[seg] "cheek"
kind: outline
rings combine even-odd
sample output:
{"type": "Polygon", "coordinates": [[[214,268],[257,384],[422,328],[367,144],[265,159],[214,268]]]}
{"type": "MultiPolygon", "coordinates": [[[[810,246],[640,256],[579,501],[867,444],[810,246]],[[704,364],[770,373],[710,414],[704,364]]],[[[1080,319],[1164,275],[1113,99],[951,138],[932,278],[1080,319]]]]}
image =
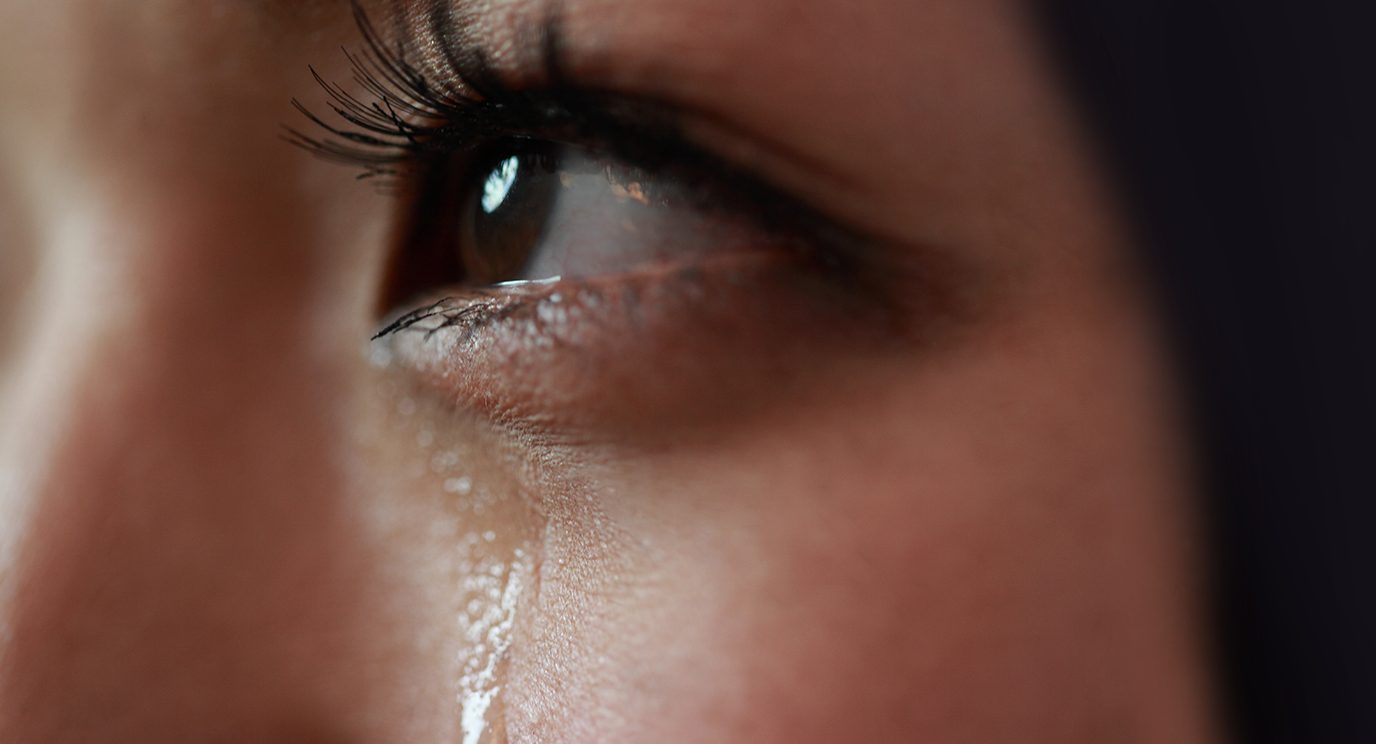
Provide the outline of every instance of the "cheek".
{"type": "Polygon", "coordinates": [[[564,705],[563,673],[581,654],[579,635],[586,598],[596,593],[609,543],[597,535],[609,528],[583,496],[576,482],[561,479],[568,469],[554,457],[541,457],[506,432],[453,409],[403,374],[383,370],[369,387],[384,393],[366,398],[355,448],[359,463],[352,475],[367,505],[362,511],[378,544],[386,546],[384,574],[397,591],[401,628],[397,639],[417,661],[412,679],[417,716],[430,716],[435,741],[506,741],[514,689],[554,685],[554,690],[540,703],[544,711],[564,705]],[[514,670],[540,659],[534,681],[514,670]],[[562,474],[557,482],[545,475],[551,471],[562,474]]]}
{"type": "MultiPolygon", "coordinates": [[[[589,456],[573,472],[603,523],[550,522],[542,584],[526,636],[518,636],[508,714],[515,741],[730,741],[947,740],[969,727],[977,741],[1013,741],[1034,730],[1050,741],[1086,741],[1084,727],[1166,729],[1193,696],[1178,462],[1164,442],[1169,435],[1146,351],[1098,337],[1096,332],[1045,358],[1015,349],[1054,349],[1064,342],[1043,338],[1026,346],[834,381],[829,394],[800,399],[795,410],[752,420],[745,429],[677,447],[589,456]]],[[[1092,331],[1055,324],[1061,340],[1092,331]]]]}
{"type": "Polygon", "coordinates": [[[518,741],[702,741],[805,742],[970,737],[983,741],[1017,741],[1033,730],[1049,741],[1102,741],[1084,731],[1146,727],[1176,741],[1194,686],[1179,477],[1153,348],[1140,320],[1113,302],[1032,308],[983,329],[983,342],[815,368],[788,403],[664,436],[560,443],[481,423],[404,369],[384,371],[375,452],[379,531],[395,546],[396,581],[411,593],[421,646],[434,660],[426,698],[448,712],[450,731],[486,731],[518,741]]]}

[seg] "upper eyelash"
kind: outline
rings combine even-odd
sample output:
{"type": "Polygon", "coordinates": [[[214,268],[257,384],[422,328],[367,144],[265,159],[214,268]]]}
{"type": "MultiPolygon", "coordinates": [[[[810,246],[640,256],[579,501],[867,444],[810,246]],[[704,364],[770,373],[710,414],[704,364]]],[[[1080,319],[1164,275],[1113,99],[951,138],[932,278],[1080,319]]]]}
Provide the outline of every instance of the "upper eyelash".
{"type": "MultiPolygon", "coordinates": [[[[732,170],[687,141],[681,134],[668,106],[588,90],[570,83],[563,72],[560,25],[557,16],[550,16],[539,28],[543,83],[538,88],[518,89],[490,64],[480,48],[465,48],[462,53],[441,42],[453,82],[440,85],[409,60],[405,44],[387,45],[357,0],[352,0],[353,14],[365,42],[361,52],[344,51],[352,69],[354,83],[366,92],[367,102],[325,78],[312,66],[311,76],[329,97],[326,104],[342,124],[330,123],[297,98],[291,104],[328,136],[311,136],[294,127],[285,127],[287,141],[325,159],[362,168],[359,179],[396,175],[414,163],[448,157],[502,137],[560,141],[598,148],[648,171],[672,166],[682,173],[732,170]]],[[[438,38],[444,32],[432,29],[438,38]]]]}
{"type": "Polygon", "coordinates": [[[387,45],[359,3],[353,0],[353,15],[365,42],[361,52],[344,51],[352,67],[354,83],[366,91],[367,101],[326,80],[312,67],[310,72],[329,98],[327,105],[343,124],[331,124],[296,98],[291,104],[329,136],[311,136],[287,126],[286,140],[324,159],[358,167],[361,179],[393,176],[441,163],[459,153],[470,152],[494,141],[528,139],[579,145],[603,153],[647,173],[670,175],[709,205],[746,215],[756,222],[775,229],[802,228],[815,232],[828,229],[828,221],[748,172],[704,150],[682,134],[675,108],[658,102],[595,90],[571,83],[564,71],[560,19],[551,15],[537,28],[542,80],[538,88],[516,89],[493,67],[478,47],[455,48],[442,28],[430,29],[454,82],[440,85],[409,60],[405,44],[387,45]]]}
{"type": "MultiPolygon", "coordinates": [[[[365,43],[361,52],[344,51],[353,71],[353,79],[373,100],[366,102],[320,75],[314,67],[309,68],[317,84],[330,96],[327,105],[345,126],[329,123],[298,99],[291,100],[294,107],[331,137],[312,137],[293,127],[286,127],[286,140],[320,157],[363,168],[360,178],[395,174],[401,166],[422,156],[450,154],[462,143],[476,143],[490,137],[512,131],[515,123],[540,118],[552,121],[562,118],[558,107],[537,100],[537,95],[511,90],[478,50],[473,51],[471,60],[455,71],[457,85],[439,86],[409,60],[404,44],[387,45],[357,0],[352,0],[353,15],[365,43]]],[[[553,71],[559,69],[554,60],[555,41],[546,41],[548,67],[553,71]]],[[[449,55],[457,68],[458,57],[449,55]]],[[[553,29],[546,36],[553,40],[553,29]]]]}

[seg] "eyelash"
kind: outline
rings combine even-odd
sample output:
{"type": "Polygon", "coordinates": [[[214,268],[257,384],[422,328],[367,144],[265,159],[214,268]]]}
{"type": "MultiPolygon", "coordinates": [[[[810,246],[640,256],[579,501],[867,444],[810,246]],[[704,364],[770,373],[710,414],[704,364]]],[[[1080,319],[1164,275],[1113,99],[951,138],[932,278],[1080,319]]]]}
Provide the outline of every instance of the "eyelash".
{"type": "MultiPolygon", "coordinates": [[[[354,1],[354,17],[367,45],[362,53],[344,52],[352,67],[355,81],[375,100],[366,103],[311,69],[315,81],[330,96],[329,108],[353,130],[330,124],[296,98],[291,102],[296,109],[337,140],[315,138],[287,126],[287,140],[325,159],[363,168],[360,178],[397,175],[413,163],[466,150],[497,133],[526,132],[537,122],[552,130],[565,117],[551,96],[510,89],[479,53],[472,56],[472,61],[453,71],[460,83],[455,86],[439,86],[408,61],[404,46],[388,49],[363,9],[354,1]],[[473,93],[457,90],[461,85],[473,93]]],[[[460,56],[451,53],[447,58],[458,68],[460,56]]],[[[546,47],[552,50],[557,42],[547,41],[546,47]]]]}
{"type": "Polygon", "coordinates": [[[298,99],[292,99],[292,106],[330,136],[316,138],[288,125],[285,139],[321,158],[361,168],[360,179],[399,177],[433,162],[476,150],[496,140],[535,140],[577,145],[602,153],[649,173],[668,173],[692,181],[742,180],[746,189],[764,191],[768,188],[690,143],[674,124],[675,114],[666,106],[586,89],[571,83],[563,71],[560,24],[556,17],[548,18],[539,32],[544,82],[539,88],[515,89],[489,62],[480,49],[448,50],[443,56],[456,83],[440,85],[410,62],[403,43],[389,48],[356,0],[352,9],[365,43],[362,53],[344,52],[352,67],[354,80],[373,100],[364,101],[310,69],[315,81],[329,96],[328,108],[347,126],[331,124],[298,99]]]}
{"type": "MultiPolygon", "coordinates": [[[[440,84],[409,61],[406,44],[387,45],[357,0],[352,0],[353,15],[365,43],[361,52],[344,52],[351,66],[354,83],[363,89],[366,101],[327,80],[312,66],[311,75],[328,96],[327,106],[343,124],[332,124],[296,98],[291,104],[326,135],[311,136],[294,127],[285,127],[285,140],[322,159],[359,168],[359,180],[425,184],[433,174],[452,166],[455,156],[475,154],[496,143],[547,142],[578,146],[652,176],[672,178],[684,187],[693,207],[747,221],[802,249],[805,259],[835,276],[851,273],[842,247],[854,242],[848,232],[758,178],[698,147],[681,133],[676,122],[680,112],[659,103],[573,85],[565,73],[559,19],[549,16],[538,31],[542,81],[538,87],[516,88],[492,66],[480,49],[455,49],[440,26],[431,26],[432,44],[442,50],[448,84],[440,84]]],[[[437,314],[433,308],[410,312],[378,334],[380,338],[437,314]]]]}

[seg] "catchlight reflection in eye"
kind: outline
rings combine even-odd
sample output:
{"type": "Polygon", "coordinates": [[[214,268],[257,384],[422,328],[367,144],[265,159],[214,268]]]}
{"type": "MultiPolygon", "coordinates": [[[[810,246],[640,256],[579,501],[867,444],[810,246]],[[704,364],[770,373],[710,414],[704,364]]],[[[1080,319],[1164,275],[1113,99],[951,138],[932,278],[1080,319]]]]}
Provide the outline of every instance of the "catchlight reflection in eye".
{"type": "Polygon", "coordinates": [[[516,155],[504,160],[490,172],[484,184],[481,205],[485,213],[491,214],[499,208],[508,196],[515,181],[518,171],[519,159],[516,155]]]}

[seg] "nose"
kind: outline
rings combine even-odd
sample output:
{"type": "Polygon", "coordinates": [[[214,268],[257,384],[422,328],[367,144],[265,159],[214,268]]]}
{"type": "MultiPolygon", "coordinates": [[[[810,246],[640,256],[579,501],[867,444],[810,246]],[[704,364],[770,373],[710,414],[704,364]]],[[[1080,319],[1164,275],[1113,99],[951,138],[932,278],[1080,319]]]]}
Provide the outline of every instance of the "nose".
{"type": "Polygon", "coordinates": [[[0,303],[0,322],[15,330],[0,343],[0,743],[9,744],[212,742],[368,742],[408,712],[400,691],[407,648],[387,580],[384,537],[363,518],[370,503],[344,425],[367,366],[354,345],[367,338],[368,304],[352,239],[351,209],[317,196],[319,179],[276,138],[288,92],[267,82],[308,53],[269,39],[243,44],[256,5],[168,3],[139,5],[55,2],[14,7],[23,58],[52,61],[41,77],[0,73],[0,89],[18,104],[5,110],[0,130],[30,137],[0,137],[0,195],[20,230],[0,234],[0,250],[26,253],[24,300],[0,303]],[[254,83],[225,82],[231,72],[254,83]]]}
{"type": "Polygon", "coordinates": [[[310,314],[287,299],[310,268],[284,251],[236,251],[228,244],[171,245],[44,250],[43,284],[16,358],[9,409],[0,423],[0,533],[0,740],[11,744],[68,742],[337,741],[353,739],[343,712],[371,692],[341,671],[366,666],[370,619],[358,608],[371,591],[364,537],[349,517],[337,463],[341,445],[330,413],[347,390],[333,353],[320,352],[310,314]]]}

